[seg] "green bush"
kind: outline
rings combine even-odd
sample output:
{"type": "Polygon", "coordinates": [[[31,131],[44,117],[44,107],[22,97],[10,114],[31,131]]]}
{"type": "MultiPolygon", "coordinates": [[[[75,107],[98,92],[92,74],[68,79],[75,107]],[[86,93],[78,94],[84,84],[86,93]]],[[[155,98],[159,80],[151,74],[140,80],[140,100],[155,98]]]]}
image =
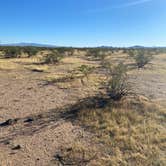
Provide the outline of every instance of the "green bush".
{"type": "Polygon", "coordinates": [[[135,53],[135,50],[134,49],[131,49],[127,50],[127,52],[130,57],[134,57],[135,53]]]}
{"type": "Polygon", "coordinates": [[[22,52],[23,52],[28,54],[28,57],[34,56],[41,50],[43,50],[41,48],[33,47],[24,47],[22,48],[22,52]]]}
{"type": "Polygon", "coordinates": [[[105,58],[106,54],[105,55],[106,51],[106,50],[98,48],[90,48],[92,49],[88,49],[87,54],[87,56],[92,57],[96,60],[103,60],[105,58]]]}
{"type": "Polygon", "coordinates": [[[85,65],[81,65],[78,69],[83,75],[87,77],[88,75],[89,74],[90,74],[93,68],[94,67],[92,67],[85,65]]]}
{"type": "Polygon", "coordinates": [[[72,56],[74,52],[74,48],[70,47],[60,47],[55,49],[59,54],[64,55],[67,53],[68,53],[68,55],[72,56]]]}
{"type": "Polygon", "coordinates": [[[47,48],[36,47],[30,46],[25,47],[13,46],[1,46],[0,48],[0,52],[1,50],[3,53],[3,58],[17,58],[22,57],[23,52],[24,53],[28,54],[28,57],[35,56],[38,52],[43,50],[47,50],[47,48]]]}
{"type": "Polygon", "coordinates": [[[21,50],[17,47],[5,47],[7,48],[3,48],[4,56],[4,58],[16,58],[21,54],[21,50]]]}
{"type": "Polygon", "coordinates": [[[145,55],[147,54],[143,51],[139,51],[137,55],[134,56],[135,61],[138,68],[142,68],[149,63],[152,59],[153,58],[152,55],[145,55]]]}
{"type": "Polygon", "coordinates": [[[84,84],[84,79],[83,81],[84,77],[88,80],[88,75],[93,71],[94,67],[92,67],[85,65],[81,65],[78,69],[79,73],[80,71],[82,75],[83,73],[83,77],[81,79],[82,84],[84,84]]]}
{"type": "Polygon", "coordinates": [[[110,66],[110,71],[109,75],[110,74],[107,87],[107,92],[110,98],[114,100],[119,100],[124,96],[125,96],[129,93],[129,89],[127,79],[127,66],[122,63],[119,63],[118,65],[112,68],[110,66]]]}
{"type": "Polygon", "coordinates": [[[59,62],[62,57],[61,55],[56,52],[53,52],[49,54],[44,57],[44,62],[42,63],[49,64],[55,64],[59,62]]]}

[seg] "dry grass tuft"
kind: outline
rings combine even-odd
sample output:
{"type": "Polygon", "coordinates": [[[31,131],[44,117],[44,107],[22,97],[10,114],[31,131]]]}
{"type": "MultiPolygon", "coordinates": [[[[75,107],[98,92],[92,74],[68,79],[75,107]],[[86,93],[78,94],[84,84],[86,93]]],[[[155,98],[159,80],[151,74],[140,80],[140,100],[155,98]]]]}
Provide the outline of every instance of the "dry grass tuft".
{"type": "Polygon", "coordinates": [[[85,166],[90,163],[94,160],[96,159],[97,154],[94,153],[94,149],[83,146],[80,142],[77,142],[75,143],[69,147],[67,148],[62,148],[55,154],[53,162],[58,165],[58,164],[63,165],[70,165],[85,166]]]}
{"type": "Polygon", "coordinates": [[[157,106],[151,103],[143,98],[137,98],[135,99],[125,99],[121,101],[108,104],[105,108],[93,109],[84,109],[78,112],[78,116],[79,122],[92,130],[93,132],[98,134],[98,136],[94,141],[98,143],[102,143],[104,145],[103,152],[107,154],[107,157],[103,160],[103,164],[108,165],[143,165],[147,166],[152,165],[159,165],[164,166],[166,163],[164,155],[164,147],[166,147],[166,136],[165,129],[161,123],[164,117],[159,112],[157,106]]]}

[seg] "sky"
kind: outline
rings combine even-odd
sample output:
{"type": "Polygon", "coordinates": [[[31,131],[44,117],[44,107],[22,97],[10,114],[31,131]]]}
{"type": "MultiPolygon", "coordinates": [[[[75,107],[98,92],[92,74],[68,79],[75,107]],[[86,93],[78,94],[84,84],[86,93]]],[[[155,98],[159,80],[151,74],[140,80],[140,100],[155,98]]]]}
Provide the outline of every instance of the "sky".
{"type": "Polygon", "coordinates": [[[12,43],[27,42],[51,44],[59,46],[74,46],[78,47],[93,46],[121,46],[119,47],[136,45],[151,46],[166,46],[166,0],[0,0],[0,43],[12,43]]]}

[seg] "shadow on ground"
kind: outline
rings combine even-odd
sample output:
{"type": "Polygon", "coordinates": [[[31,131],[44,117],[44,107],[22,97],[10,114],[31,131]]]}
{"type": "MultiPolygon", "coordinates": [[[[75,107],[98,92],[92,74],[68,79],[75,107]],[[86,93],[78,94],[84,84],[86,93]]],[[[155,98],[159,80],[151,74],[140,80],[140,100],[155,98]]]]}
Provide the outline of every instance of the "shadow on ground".
{"type": "Polygon", "coordinates": [[[102,97],[97,96],[93,96],[93,97],[84,98],[73,105],[68,105],[61,108],[52,109],[45,113],[36,115],[32,115],[24,118],[18,119],[8,119],[7,121],[0,123],[0,128],[2,132],[5,131],[5,134],[3,134],[3,137],[0,137],[0,143],[4,144],[9,141],[14,139],[19,136],[31,136],[42,131],[48,127],[52,128],[56,128],[57,127],[65,121],[69,121],[73,123],[76,122],[78,112],[84,109],[101,108],[105,107],[109,101],[108,98],[101,96],[102,97]]]}

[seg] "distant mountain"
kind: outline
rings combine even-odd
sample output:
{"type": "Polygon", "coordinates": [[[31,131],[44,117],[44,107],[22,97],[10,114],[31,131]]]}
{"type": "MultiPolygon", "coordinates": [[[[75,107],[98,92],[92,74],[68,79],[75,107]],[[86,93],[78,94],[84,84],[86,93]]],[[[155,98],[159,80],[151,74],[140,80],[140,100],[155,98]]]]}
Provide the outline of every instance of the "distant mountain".
{"type": "Polygon", "coordinates": [[[129,48],[133,48],[138,49],[141,48],[146,48],[146,47],[138,45],[136,45],[129,48]]]}
{"type": "Polygon", "coordinates": [[[146,48],[144,49],[148,48],[150,49],[157,48],[166,48],[165,46],[143,46],[135,45],[137,46],[128,47],[131,48],[137,49],[146,48]]]}
{"type": "Polygon", "coordinates": [[[142,48],[147,48],[147,47],[136,45],[135,46],[123,47],[119,47],[105,46],[101,46],[98,48],[110,48],[108,49],[115,48],[135,48],[135,49],[139,48],[137,49],[142,48]]]}
{"type": "Polygon", "coordinates": [[[11,43],[9,44],[0,44],[0,46],[18,46],[23,47],[28,46],[41,47],[52,47],[52,48],[57,46],[53,45],[45,44],[31,43],[11,43]]]}

